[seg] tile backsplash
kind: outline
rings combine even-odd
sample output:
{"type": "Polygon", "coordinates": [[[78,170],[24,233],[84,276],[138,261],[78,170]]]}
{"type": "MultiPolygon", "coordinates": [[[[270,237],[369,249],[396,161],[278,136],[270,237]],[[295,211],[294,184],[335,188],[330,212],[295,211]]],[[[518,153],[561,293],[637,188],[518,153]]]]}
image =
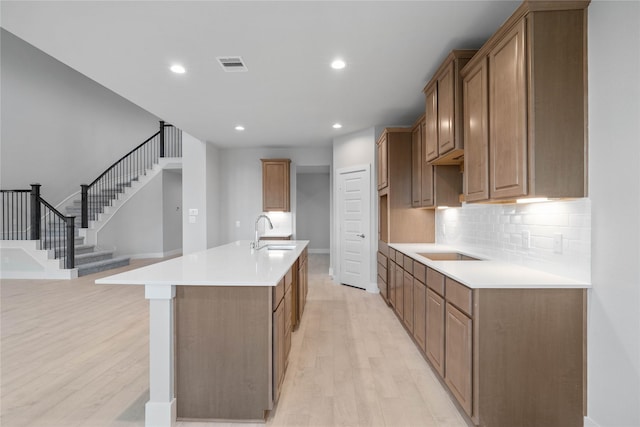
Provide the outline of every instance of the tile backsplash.
{"type": "Polygon", "coordinates": [[[452,208],[436,211],[436,243],[453,245],[493,259],[510,262],[580,280],[590,281],[591,235],[591,201],[585,198],[576,200],[526,204],[495,205],[477,204],[466,204],[459,208],[452,208]],[[529,243],[527,248],[527,235],[529,243]]]}

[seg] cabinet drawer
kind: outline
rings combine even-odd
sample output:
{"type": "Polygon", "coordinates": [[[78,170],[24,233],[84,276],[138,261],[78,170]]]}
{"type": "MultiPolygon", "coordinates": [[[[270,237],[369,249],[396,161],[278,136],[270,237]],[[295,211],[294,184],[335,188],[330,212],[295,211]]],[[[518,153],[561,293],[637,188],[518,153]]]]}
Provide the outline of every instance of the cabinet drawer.
{"type": "Polygon", "coordinates": [[[426,285],[437,293],[441,296],[444,296],[444,292],[445,280],[444,276],[440,273],[430,268],[427,268],[426,277],[426,285]]]}
{"type": "Polygon", "coordinates": [[[446,280],[446,297],[447,301],[454,305],[463,312],[469,316],[472,316],[472,290],[461,284],[447,277],[446,280]]]}
{"type": "Polygon", "coordinates": [[[272,303],[273,311],[275,311],[278,307],[280,303],[284,296],[285,290],[285,278],[283,277],[280,281],[277,286],[275,286],[272,290],[272,303]]]}
{"type": "Polygon", "coordinates": [[[387,271],[388,271],[386,267],[383,265],[379,263],[377,265],[378,267],[377,274],[383,279],[386,284],[387,281],[388,274],[387,271]]]}
{"type": "Polygon", "coordinates": [[[422,283],[425,284],[426,266],[416,261],[413,261],[413,276],[422,283]]]}
{"type": "Polygon", "coordinates": [[[397,265],[402,266],[403,264],[404,256],[401,252],[397,251],[396,250],[395,261],[397,265]]]}
{"type": "Polygon", "coordinates": [[[381,240],[379,240],[378,243],[378,251],[382,253],[383,255],[387,256],[390,252],[392,249],[388,247],[388,244],[381,240]]]}
{"type": "Polygon", "coordinates": [[[387,265],[387,257],[383,254],[380,252],[377,253],[377,258],[378,264],[380,264],[386,267],[387,265]]]}
{"type": "Polygon", "coordinates": [[[396,261],[395,260],[395,259],[397,251],[395,249],[391,248],[389,248],[389,252],[388,255],[389,259],[396,261]]]}
{"type": "Polygon", "coordinates": [[[413,274],[413,259],[407,256],[404,256],[403,265],[403,269],[410,274],[413,274]]]}

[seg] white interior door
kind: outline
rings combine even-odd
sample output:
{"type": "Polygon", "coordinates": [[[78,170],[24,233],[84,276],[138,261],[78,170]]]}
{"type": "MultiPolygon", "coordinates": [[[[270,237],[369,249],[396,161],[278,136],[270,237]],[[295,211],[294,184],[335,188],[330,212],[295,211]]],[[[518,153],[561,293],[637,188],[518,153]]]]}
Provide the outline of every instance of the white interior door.
{"type": "Polygon", "coordinates": [[[369,249],[371,236],[369,235],[370,225],[370,177],[368,165],[364,167],[354,168],[340,170],[338,179],[339,205],[339,247],[340,283],[360,288],[366,289],[369,281],[370,259],[369,249]]]}

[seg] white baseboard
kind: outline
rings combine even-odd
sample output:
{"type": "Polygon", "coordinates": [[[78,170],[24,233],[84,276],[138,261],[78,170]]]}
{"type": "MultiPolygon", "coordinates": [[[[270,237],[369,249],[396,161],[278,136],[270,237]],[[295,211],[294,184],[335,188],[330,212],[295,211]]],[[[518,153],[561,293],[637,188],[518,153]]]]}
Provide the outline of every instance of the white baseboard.
{"type": "Polygon", "coordinates": [[[369,283],[366,290],[369,293],[377,294],[380,293],[377,282],[372,282],[374,283],[369,283]]]}
{"type": "Polygon", "coordinates": [[[597,423],[590,418],[588,417],[584,417],[584,427],[600,427],[597,423]]]}

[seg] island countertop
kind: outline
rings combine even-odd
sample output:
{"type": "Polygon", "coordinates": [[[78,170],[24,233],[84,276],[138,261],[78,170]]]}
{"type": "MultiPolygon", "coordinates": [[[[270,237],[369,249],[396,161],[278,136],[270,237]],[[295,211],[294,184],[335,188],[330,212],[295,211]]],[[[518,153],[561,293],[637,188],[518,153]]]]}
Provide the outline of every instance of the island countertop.
{"type": "Polygon", "coordinates": [[[106,277],[96,280],[95,284],[146,285],[178,285],[201,286],[276,286],[300,255],[309,242],[305,240],[295,241],[261,241],[262,248],[258,250],[251,249],[249,240],[243,240],[189,254],[137,269],[106,277]],[[292,249],[280,250],[268,250],[267,245],[292,247],[292,249]]]}

